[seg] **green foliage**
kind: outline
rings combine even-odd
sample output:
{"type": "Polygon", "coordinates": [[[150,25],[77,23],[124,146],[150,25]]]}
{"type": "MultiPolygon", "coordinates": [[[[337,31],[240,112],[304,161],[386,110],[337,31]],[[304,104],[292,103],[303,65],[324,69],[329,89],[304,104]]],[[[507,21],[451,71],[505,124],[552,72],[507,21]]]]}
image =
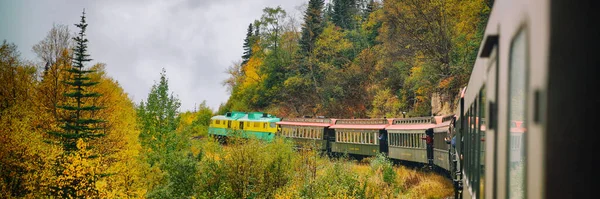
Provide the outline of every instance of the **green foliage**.
{"type": "Polygon", "coordinates": [[[156,84],[152,86],[151,90],[145,103],[142,101],[137,109],[138,121],[141,130],[140,135],[140,140],[143,147],[150,150],[149,157],[149,164],[154,165],[163,156],[177,150],[178,140],[177,135],[175,131],[179,122],[179,118],[177,116],[180,104],[179,100],[169,93],[168,81],[166,77],[166,72],[164,69],[161,73],[160,81],[156,84]]]}
{"type": "Polygon", "coordinates": [[[380,153],[371,161],[370,165],[372,170],[382,175],[383,181],[389,185],[392,185],[396,183],[397,173],[394,171],[392,162],[384,155],[380,153]]]}
{"type": "Polygon", "coordinates": [[[199,176],[200,182],[198,188],[197,197],[202,198],[212,198],[216,197],[229,198],[272,198],[276,191],[282,187],[286,186],[292,178],[293,164],[296,155],[292,149],[291,143],[282,139],[276,139],[272,142],[266,143],[253,139],[233,139],[225,150],[221,149],[215,140],[211,139],[207,140],[202,144],[200,154],[201,159],[199,169],[199,176]]]}
{"type": "Polygon", "coordinates": [[[169,153],[164,158],[164,162],[161,166],[164,171],[166,171],[166,183],[161,184],[153,190],[146,196],[149,198],[188,198],[196,193],[196,188],[198,179],[196,175],[197,171],[197,163],[195,158],[179,153],[169,153]]]}
{"type": "Polygon", "coordinates": [[[272,142],[264,142],[253,139],[232,138],[227,146],[221,146],[215,139],[209,138],[197,142],[195,155],[199,160],[197,173],[196,198],[408,198],[421,197],[428,198],[432,197],[437,198],[448,196],[452,193],[452,186],[450,181],[441,176],[421,173],[401,167],[393,166],[391,161],[381,154],[372,158],[368,164],[359,163],[349,160],[347,156],[336,159],[330,159],[319,152],[314,144],[307,143],[294,151],[292,143],[279,137],[272,142]],[[427,192],[425,186],[435,189],[427,192]]]}
{"type": "MultiPolygon", "coordinates": [[[[143,148],[147,151],[146,158],[149,164],[154,167],[159,169],[162,174],[158,183],[154,185],[147,195],[150,198],[180,198],[189,197],[195,193],[197,165],[191,151],[191,144],[190,139],[192,134],[189,125],[178,128],[180,124],[181,118],[184,114],[179,114],[178,110],[180,103],[178,99],[169,93],[169,88],[165,70],[161,72],[160,81],[152,87],[147,99],[145,103],[140,103],[137,112],[141,131],[140,138],[143,148]]],[[[202,111],[207,112],[207,106],[203,104],[202,111]]],[[[205,123],[205,119],[196,123],[205,123]]],[[[213,113],[208,109],[211,115],[213,113]]]]}
{"type": "Polygon", "coordinates": [[[199,108],[197,112],[196,120],[194,120],[193,124],[196,125],[209,126],[211,117],[213,116],[213,111],[206,105],[206,101],[203,101],[199,106],[199,108]]]}

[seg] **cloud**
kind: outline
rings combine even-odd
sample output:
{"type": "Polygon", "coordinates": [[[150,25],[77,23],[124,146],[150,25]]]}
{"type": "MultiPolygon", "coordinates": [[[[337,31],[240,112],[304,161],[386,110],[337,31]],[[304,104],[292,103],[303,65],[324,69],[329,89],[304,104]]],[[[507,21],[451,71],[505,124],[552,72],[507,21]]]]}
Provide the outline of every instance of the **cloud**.
{"type": "MultiPolygon", "coordinates": [[[[181,111],[192,110],[205,99],[208,105],[215,110],[228,99],[229,95],[221,82],[227,78],[226,69],[232,62],[241,60],[243,40],[245,36],[247,25],[260,17],[264,7],[274,7],[281,5],[289,14],[300,16],[297,6],[304,4],[306,0],[280,1],[274,0],[181,0],[177,1],[157,0],[144,1],[138,0],[80,1],[42,1],[26,0],[7,3],[3,1],[2,6],[10,7],[17,20],[6,24],[13,27],[6,35],[3,30],[1,36],[18,45],[24,56],[30,59],[36,59],[30,48],[42,39],[53,23],[66,24],[74,31],[78,29],[72,25],[78,22],[82,7],[86,9],[89,26],[87,32],[90,43],[89,50],[94,62],[106,63],[108,74],[119,82],[136,103],[146,98],[151,87],[159,78],[161,69],[165,67],[171,91],[182,101],[181,111]]],[[[2,27],[8,27],[2,22],[2,27]]]]}

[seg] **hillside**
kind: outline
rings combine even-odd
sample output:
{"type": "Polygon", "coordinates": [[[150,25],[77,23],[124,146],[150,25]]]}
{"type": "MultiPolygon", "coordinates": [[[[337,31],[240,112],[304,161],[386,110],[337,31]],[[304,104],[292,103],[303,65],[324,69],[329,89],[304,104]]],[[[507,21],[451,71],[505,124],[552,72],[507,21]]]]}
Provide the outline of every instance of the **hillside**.
{"type": "Polygon", "coordinates": [[[326,4],[318,0],[310,0],[300,25],[286,15],[286,11],[280,8],[265,8],[262,17],[249,24],[242,59],[228,69],[229,78],[224,82],[231,94],[229,100],[219,108],[219,113],[230,111],[264,111],[285,117],[321,115],[340,118],[399,117],[404,110],[410,116],[428,116],[434,114],[445,114],[450,110],[454,110],[454,97],[467,82],[474,62],[492,2],[483,0],[469,1],[370,1],[363,0],[345,1],[336,1],[326,4]],[[451,101],[439,113],[437,107],[432,114],[431,97],[443,96],[445,101],[451,101]]]}

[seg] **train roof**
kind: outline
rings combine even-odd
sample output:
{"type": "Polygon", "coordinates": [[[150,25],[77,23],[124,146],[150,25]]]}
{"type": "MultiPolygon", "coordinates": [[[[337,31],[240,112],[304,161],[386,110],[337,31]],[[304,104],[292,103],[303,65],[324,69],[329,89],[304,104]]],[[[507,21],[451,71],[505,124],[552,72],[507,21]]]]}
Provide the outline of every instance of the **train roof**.
{"type": "Polygon", "coordinates": [[[444,127],[449,126],[455,116],[453,115],[447,115],[445,116],[424,117],[404,118],[397,118],[393,120],[392,124],[387,127],[386,126],[386,130],[417,130],[433,128],[440,128],[444,127]]]}
{"type": "Polygon", "coordinates": [[[387,119],[383,118],[381,119],[340,119],[336,120],[334,124],[329,128],[336,129],[360,129],[373,130],[384,129],[391,124],[392,120],[393,119],[387,119]]]}
{"type": "Polygon", "coordinates": [[[388,126],[385,130],[415,130],[426,129],[435,127],[435,119],[432,117],[414,117],[412,118],[397,118],[393,120],[392,125],[388,126]]]}
{"type": "Polygon", "coordinates": [[[303,126],[326,127],[328,127],[332,125],[332,121],[335,122],[335,119],[323,118],[285,118],[281,121],[276,123],[279,125],[303,126]]]}
{"type": "Polygon", "coordinates": [[[280,118],[275,117],[275,116],[260,112],[253,112],[249,113],[233,111],[229,112],[224,115],[218,115],[211,117],[211,119],[226,120],[250,121],[274,122],[280,121],[280,118]]]}
{"type": "Polygon", "coordinates": [[[218,115],[211,117],[211,119],[228,120],[236,120],[246,115],[246,114],[247,113],[243,112],[231,111],[233,112],[228,112],[224,115],[218,115]]]}
{"type": "Polygon", "coordinates": [[[252,112],[245,115],[238,119],[238,121],[248,121],[267,122],[277,122],[281,120],[281,119],[269,114],[264,113],[260,112],[252,112]]]}

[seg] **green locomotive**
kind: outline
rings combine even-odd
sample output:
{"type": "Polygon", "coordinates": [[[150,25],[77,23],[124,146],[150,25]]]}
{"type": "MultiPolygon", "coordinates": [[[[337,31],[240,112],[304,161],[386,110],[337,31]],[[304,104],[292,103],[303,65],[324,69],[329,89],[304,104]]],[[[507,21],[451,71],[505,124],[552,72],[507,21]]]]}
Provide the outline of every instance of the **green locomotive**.
{"type": "Polygon", "coordinates": [[[276,122],[279,122],[281,119],[269,114],[260,112],[253,112],[249,113],[232,111],[234,112],[229,112],[224,115],[212,116],[210,124],[208,134],[221,139],[231,136],[237,135],[246,138],[256,138],[261,140],[270,141],[274,139],[277,128],[276,122]]]}

